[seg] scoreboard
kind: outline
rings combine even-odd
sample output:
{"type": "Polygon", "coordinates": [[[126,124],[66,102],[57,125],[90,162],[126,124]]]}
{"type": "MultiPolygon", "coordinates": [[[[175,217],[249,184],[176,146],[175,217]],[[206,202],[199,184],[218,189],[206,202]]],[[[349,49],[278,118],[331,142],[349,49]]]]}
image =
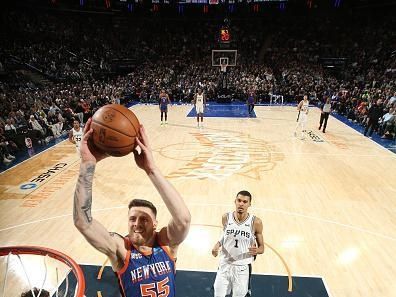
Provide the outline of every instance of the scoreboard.
{"type": "Polygon", "coordinates": [[[220,29],[219,36],[219,42],[222,43],[230,43],[232,39],[231,38],[231,33],[229,28],[227,27],[223,27],[220,29]]]}

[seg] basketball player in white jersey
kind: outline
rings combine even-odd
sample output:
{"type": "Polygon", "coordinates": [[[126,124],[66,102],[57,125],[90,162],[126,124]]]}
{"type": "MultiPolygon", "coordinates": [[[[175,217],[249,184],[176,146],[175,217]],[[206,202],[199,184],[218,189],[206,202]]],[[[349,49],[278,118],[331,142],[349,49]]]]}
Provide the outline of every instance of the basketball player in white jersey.
{"type": "Polygon", "coordinates": [[[307,120],[307,116],[309,111],[309,105],[308,96],[306,95],[304,95],[303,100],[300,101],[297,107],[297,109],[299,112],[299,114],[296,127],[295,129],[294,136],[297,136],[297,131],[300,126],[301,130],[301,139],[304,139],[304,133],[307,120]]]}
{"type": "Polygon", "coordinates": [[[79,120],[74,120],[73,123],[73,127],[69,132],[69,141],[74,144],[75,144],[78,155],[80,155],[80,144],[82,140],[83,135],[83,131],[81,127],[80,128],[80,124],[79,120]]]}
{"type": "Polygon", "coordinates": [[[201,128],[203,128],[203,119],[204,109],[206,105],[206,97],[205,95],[199,87],[197,93],[198,94],[195,94],[193,102],[195,106],[197,117],[197,127],[200,127],[200,123],[199,118],[201,118],[201,128]]]}
{"type": "Polygon", "coordinates": [[[237,195],[235,201],[236,211],[224,214],[222,217],[223,233],[221,238],[215,245],[212,250],[212,255],[216,257],[220,251],[220,261],[214,284],[214,297],[224,297],[232,292],[232,297],[245,297],[250,291],[250,286],[251,264],[257,255],[264,253],[263,227],[261,219],[248,213],[248,209],[251,205],[251,194],[247,191],[240,191],[237,195]]]}

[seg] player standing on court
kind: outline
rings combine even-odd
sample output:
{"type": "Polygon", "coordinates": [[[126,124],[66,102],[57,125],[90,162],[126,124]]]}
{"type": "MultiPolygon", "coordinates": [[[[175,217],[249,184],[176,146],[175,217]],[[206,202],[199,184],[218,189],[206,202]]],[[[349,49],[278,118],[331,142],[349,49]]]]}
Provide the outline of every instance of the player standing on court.
{"type": "Polygon", "coordinates": [[[175,261],[179,244],[186,238],[189,229],[191,218],[190,213],[179,193],[164,177],[154,161],[149,143],[143,126],[140,127],[139,135],[136,139],[138,146],[133,153],[135,161],[138,167],[143,169],[160,195],[171,215],[171,219],[166,227],[158,228],[158,222],[156,218],[157,211],[154,205],[147,200],[135,199],[129,203],[128,220],[128,235],[124,237],[115,233],[109,233],[103,225],[92,217],[91,209],[92,205],[93,181],[96,163],[105,158],[105,154],[98,151],[88,144],[93,132],[91,128],[91,119],[89,119],[85,127],[80,149],[81,155],[80,171],[75,191],[73,215],[74,223],[77,228],[91,245],[109,258],[113,269],[118,277],[120,290],[123,297],[137,297],[158,296],[175,297],[175,261]]]}
{"type": "Polygon", "coordinates": [[[75,144],[78,155],[80,156],[80,146],[82,139],[83,135],[83,131],[81,127],[80,128],[80,124],[79,120],[75,119],[73,122],[73,127],[69,132],[69,141],[74,144],[75,144]]]}
{"type": "Polygon", "coordinates": [[[251,205],[251,194],[247,191],[240,191],[237,195],[235,201],[236,210],[225,214],[222,217],[223,233],[221,238],[215,245],[212,250],[212,255],[216,257],[221,247],[220,261],[214,284],[214,297],[224,297],[232,292],[232,297],[245,297],[250,291],[251,264],[254,260],[255,256],[264,252],[263,227],[261,219],[248,213],[248,209],[251,205]]]}
{"type": "Polygon", "coordinates": [[[201,88],[198,88],[198,90],[196,94],[195,93],[193,102],[195,106],[197,117],[197,127],[200,127],[200,123],[199,118],[201,119],[201,128],[203,128],[203,119],[204,111],[206,104],[206,95],[203,93],[201,88]]]}
{"type": "Polygon", "coordinates": [[[309,105],[308,96],[306,95],[304,95],[303,100],[300,101],[297,107],[297,109],[299,112],[299,114],[296,127],[294,133],[295,138],[297,135],[297,130],[300,126],[301,128],[301,139],[304,139],[305,126],[307,121],[307,117],[309,110],[309,105]]]}
{"type": "Polygon", "coordinates": [[[248,94],[247,103],[249,116],[251,116],[253,112],[255,104],[255,96],[254,91],[249,91],[248,94]]]}
{"type": "Polygon", "coordinates": [[[159,95],[159,107],[161,114],[161,126],[164,126],[162,125],[167,124],[167,120],[168,106],[171,102],[169,98],[169,96],[164,89],[162,89],[159,95]]]}

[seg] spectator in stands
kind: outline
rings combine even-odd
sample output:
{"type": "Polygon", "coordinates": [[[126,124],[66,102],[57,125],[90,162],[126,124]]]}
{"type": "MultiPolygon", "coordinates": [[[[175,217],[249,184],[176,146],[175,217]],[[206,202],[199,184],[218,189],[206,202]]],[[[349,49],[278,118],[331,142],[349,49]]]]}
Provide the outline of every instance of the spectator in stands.
{"type": "Polygon", "coordinates": [[[366,127],[364,131],[364,135],[365,137],[368,131],[368,136],[371,137],[373,132],[377,129],[379,120],[382,116],[383,112],[382,102],[381,98],[376,101],[374,100],[371,107],[369,108],[368,113],[368,121],[366,127]]]}
{"type": "Polygon", "coordinates": [[[10,145],[9,143],[4,136],[0,135],[0,160],[5,164],[12,162],[15,158],[16,157],[10,154],[9,145],[10,145]]]}
{"type": "Polygon", "coordinates": [[[13,123],[13,120],[9,119],[6,120],[5,131],[10,131],[7,133],[13,134],[17,134],[17,132],[16,128],[13,123]]]}
{"type": "Polygon", "coordinates": [[[383,138],[392,138],[392,133],[394,129],[394,127],[396,123],[396,110],[393,106],[392,108],[390,108],[388,113],[387,113],[381,118],[379,123],[380,125],[380,134],[382,137],[383,138]]]}
{"type": "Polygon", "coordinates": [[[60,109],[56,104],[57,103],[53,102],[52,103],[49,109],[49,112],[51,112],[55,113],[57,110],[59,113],[60,109]]]}
{"type": "Polygon", "coordinates": [[[46,131],[44,129],[36,119],[34,115],[31,115],[29,121],[29,128],[36,131],[39,131],[41,135],[41,138],[45,137],[46,133],[46,131]]]}

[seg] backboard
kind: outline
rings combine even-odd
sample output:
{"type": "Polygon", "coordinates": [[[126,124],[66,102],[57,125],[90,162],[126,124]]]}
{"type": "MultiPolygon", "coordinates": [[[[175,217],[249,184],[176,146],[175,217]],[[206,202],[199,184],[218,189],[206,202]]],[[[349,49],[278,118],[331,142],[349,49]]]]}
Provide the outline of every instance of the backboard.
{"type": "Polygon", "coordinates": [[[219,67],[224,66],[231,67],[236,66],[237,60],[237,50],[231,50],[215,49],[213,50],[212,51],[212,66],[216,66],[219,67]]]}

